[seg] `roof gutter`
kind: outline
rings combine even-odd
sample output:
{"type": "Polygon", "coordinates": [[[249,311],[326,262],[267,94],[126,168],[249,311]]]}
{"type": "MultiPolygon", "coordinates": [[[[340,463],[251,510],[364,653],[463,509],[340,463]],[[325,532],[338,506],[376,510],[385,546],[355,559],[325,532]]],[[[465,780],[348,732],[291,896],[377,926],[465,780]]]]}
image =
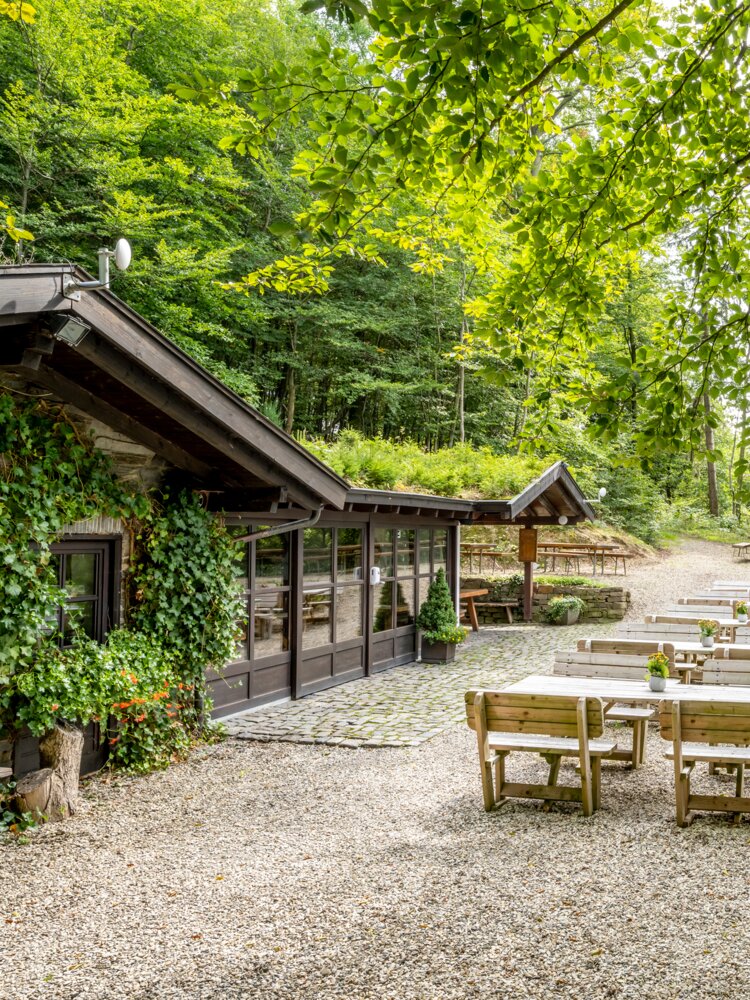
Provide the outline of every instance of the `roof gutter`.
{"type": "Polygon", "coordinates": [[[238,543],[246,543],[291,532],[293,530],[306,528],[314,526],[320,519],[324,505],[322,505],[315,511],[311,512],[309,517],[285,523],[235,538],[234,541],[238,543]]]}

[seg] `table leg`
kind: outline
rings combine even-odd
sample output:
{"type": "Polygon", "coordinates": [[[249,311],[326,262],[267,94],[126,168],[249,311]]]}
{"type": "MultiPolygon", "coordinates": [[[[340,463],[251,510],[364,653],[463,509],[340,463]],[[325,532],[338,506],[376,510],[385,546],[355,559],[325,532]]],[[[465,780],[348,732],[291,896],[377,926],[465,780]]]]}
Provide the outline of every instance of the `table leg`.
{"type": "Polygon", "coordinates": [[[478,619],[473,597],[466,598],[467,606],[467,611],[473,631],[477,632],[479,628],[478,619]]]}

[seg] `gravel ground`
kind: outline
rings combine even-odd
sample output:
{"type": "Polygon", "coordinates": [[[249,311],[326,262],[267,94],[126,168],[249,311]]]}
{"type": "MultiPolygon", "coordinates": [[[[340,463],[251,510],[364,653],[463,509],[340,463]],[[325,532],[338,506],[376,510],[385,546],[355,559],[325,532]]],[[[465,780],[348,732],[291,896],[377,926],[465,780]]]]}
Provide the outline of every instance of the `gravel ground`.
{"type": "MultiPolygon", "coordinates": [[[[510,804],[492,815],[482,811],[473,733],[460,725],[416,748],[370,750],[233,741],[194,753],[188,763],[142,779],[96,779],[87,785],[84,808],[69,822],[37,831],[27,845],[0,846],[1,955],[0,998],[18,1000],[85,998],[319,1000],[452,1000],[460,998],[734,998],[750,1000],[747,905],[750,883],[750,821],[735,827],[716,815],[699,819],[684,832],[674,827],[672,778],[657,731],[650,733],[648,764],[633,775],[620,764],[604,765],[602,809],[589,820],[567,805],[543,814],[538,804],[510,804]]],[[[717,577],[750,576],[728,557],[728,547],[691,543],[662,559],[638,564],[629,578],[637,616],[717,577]]],[[[538,761],[520,755],[512,765],[517,775],[538,775],[538,761]]],[[[702,774],[700,784],[722,790],[727,781],[702,774]]]]}

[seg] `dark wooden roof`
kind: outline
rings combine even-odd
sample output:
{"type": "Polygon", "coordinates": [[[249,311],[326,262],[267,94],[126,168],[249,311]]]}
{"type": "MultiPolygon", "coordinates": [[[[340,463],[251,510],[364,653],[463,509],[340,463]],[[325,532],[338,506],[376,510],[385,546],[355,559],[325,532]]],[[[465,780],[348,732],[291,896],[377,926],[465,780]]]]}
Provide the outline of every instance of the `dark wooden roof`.
{"type": "Polygon", "coordinates": [[[502,501],[482,500],[474,502],[475,520],[479,523],[546,524],[558,523],[563,516],[571,523],[595,519],[596,514],[563,461],[559,461],[551,466],[516,497],[502,501]]]}
{"type": "Polygon", "coordinates": [[[347,510],[412,513],[440,513],[470,524],[556,524],[563,515],[570,524],[595,519],[595,512],[585,498],[564,462],[556,462],[517,496],[510,499],[478,500],[450,498],[382,490],[350,489],[347,495],[347,510]]]}
{"type": "Polygon", "coordinates": [[[287,489],[290,498],[305,507],[329,506],[340,510],[346,502],[348,484],[290,437],[211,375],[111,292],[97,289],[82,292],[77,302],[63,296],[63,283],[72,276],[87,281],[91,276],[73,266],[40,264],[0,267],[0,365],[55,393],[62,398],[150,448],[191,476],[195,486],[287,489]],[[56,316],[67,313],[92,329],[75,348],[54,338],[50,330],[56,316]]]}
{"type": "Polygon", "coordinates": [[[20,266],[0,266],[0,369],[19,375],[147,447],[189,476],[191,485],[206,490],[215,509],[285,513],[324,506],[332,510],[438,516],[473,524],[553,524],[563,515],[571,524],[596,517],[564,463],[556,463],[513,499],[476,500],[354,488],[210,374],[108,290],[84,290],[76,302],[63,296],[63,284],[72,277],[89,281],[90,275],[71,265],[32,264],[20,266]],[[79,345],[72,346],[54,337],[54,322],[65,313],[91,328],[79,345]]]}

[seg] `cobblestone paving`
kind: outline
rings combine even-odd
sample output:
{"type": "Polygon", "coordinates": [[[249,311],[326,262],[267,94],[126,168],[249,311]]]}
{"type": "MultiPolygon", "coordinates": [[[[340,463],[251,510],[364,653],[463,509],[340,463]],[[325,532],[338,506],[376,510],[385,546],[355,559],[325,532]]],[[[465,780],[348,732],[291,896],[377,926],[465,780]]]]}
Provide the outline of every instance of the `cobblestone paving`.
{"type": "Polygon", "coordinates": [[[470,635],[465,644],[458,648],[455,663],[445,665],[409,664],[289,703],[236,716],[224,721],[229,734],[242,739],[333,745],[352,748],[418,746],[464,718],[463,695],[471,687],[498,687],[530,674],[550,670],[555,649],[570,648],[579,637],[602,636],[614,631],[614,622],[601,625],[586,624],[562,628],[532,625],[486,627],[470,635]]]}

